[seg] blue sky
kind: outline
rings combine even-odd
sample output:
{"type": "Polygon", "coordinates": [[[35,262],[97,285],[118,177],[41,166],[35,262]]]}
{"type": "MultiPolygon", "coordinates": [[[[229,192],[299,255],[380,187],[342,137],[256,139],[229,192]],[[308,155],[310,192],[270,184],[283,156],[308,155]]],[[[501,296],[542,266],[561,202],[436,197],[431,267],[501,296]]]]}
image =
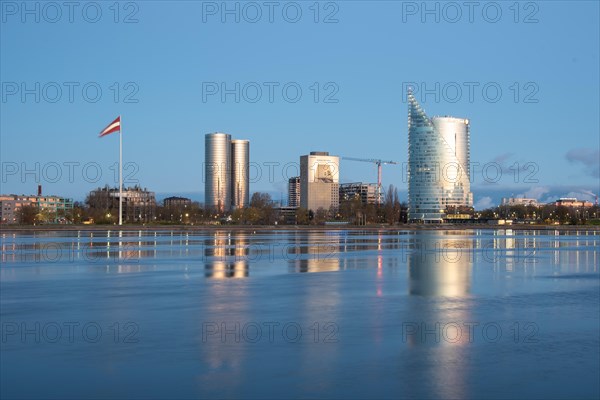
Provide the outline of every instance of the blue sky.
{"type": "MultiPolygon", "coordinates": [[[[452,115],[471,119],[471,161],[487,168],[488,177],[476,166],[473,187],[476,203],[481,207],[497,202],[502,195],[525,194],[544,200],[569,194],[588,198],[599,190],[600,107],[599,100],[599,7],[596,1],[505,2],[478,2],[471,15],[463,2],[429,2],[427,14],[422,2],[364,1],[319,2],[317,16],[314,2],[273,2],[272,16],[264,2],[226,2],[232,13],[224,13],[223,2],[163,1],[120,2],[118,16],[112,2],[80,2],[71,12],[62,5],[60,12],[44,3],[28,2],[29,15],[21,2],[2,2],[0,75],[2,86],[0,121],[0,154],[2,161],[2,193],[34,193],[39,180],[46,193],[63,194],[82,200],[91,188],[114,182],[113,164],[118,158],[118,136],[97,139],[97,133],[120,113],[124,121],[124,162],[130,163],[126,175],[162,195],[188,193],[202,201],[203,184],[204,134],[218,130],[251,141],[251,159],[255,166],[251,191],[285,192],[284,167],[298,162],[299,156],[315,149],[345,156],[407,161],[407,105],[403,91],[408,81],[418,84],[417,98],[429,115],[452,115]],[[499,164],[502,168],[501,178],[489,177],[499,164]],[[221,97],[223,87],[231,92],[221,97]]],[[[341,166],[341,181],[376,181],[376,166],[366,163],[344,161],[341,166]]],[[[394,184],[406,193],[401,167],[384,167],[384,185],[394,184]]]]}

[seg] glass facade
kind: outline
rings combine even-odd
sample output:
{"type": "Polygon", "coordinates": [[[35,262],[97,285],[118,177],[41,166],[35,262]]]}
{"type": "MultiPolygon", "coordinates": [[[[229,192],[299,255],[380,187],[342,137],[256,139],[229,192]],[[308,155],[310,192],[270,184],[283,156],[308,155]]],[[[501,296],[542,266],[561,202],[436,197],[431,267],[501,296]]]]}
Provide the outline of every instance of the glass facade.
{"type": "Polygon", "coordinates": [[[429,118],[413,96],[412,92],[408,92],[408,176],[409,220],[424,222],[442,222],[448,207],[472,207],[473,199],[470,190],[470,143],[470,125],[467,119],[448,117],[437,117],[429,118]]]}

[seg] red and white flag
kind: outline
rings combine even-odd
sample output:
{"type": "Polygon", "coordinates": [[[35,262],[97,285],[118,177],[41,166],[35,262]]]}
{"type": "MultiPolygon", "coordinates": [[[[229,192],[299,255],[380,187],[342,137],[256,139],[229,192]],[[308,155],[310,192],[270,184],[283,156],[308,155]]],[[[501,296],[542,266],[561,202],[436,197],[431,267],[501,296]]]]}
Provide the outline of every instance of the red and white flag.
{"type": "Polygon", "coordinates": [[[100,133],[99,137],[102,137],[114,132],[119,131],[120,131],[120,116],[119,116],[112,122],[100,133]]]}

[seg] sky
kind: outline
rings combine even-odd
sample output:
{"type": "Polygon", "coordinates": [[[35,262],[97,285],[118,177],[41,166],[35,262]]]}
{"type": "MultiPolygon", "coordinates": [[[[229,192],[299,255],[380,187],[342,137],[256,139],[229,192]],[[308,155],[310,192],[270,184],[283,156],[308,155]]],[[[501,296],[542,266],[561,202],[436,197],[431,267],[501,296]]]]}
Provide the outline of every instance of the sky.
{"type": "MultiPolygon", "coordinates": [[[[406,197],[407,127],[406,86],[413,86],[417,99],[429,115],[450,115],[471,120],[472,187],[476,209],[498,204],[501,197],[524,195],[547,202],[564,196],[592,199],[600,190],[600,158],[599,5],[598,1],[480,2],[404,2],[400,1],[272,2],[131,1],[127,2],[1,2],[0,61],[1,100],[0,121],[1,193],[31,194],[41,184],[45,193],[69,196],[81,201],[92,188],[117,184],[118,133],[99,139],[97,134],[117,116],[122,115],[124,173],[126,184],[138,184],[156,192],[158,198],[184,194],[203,201],[204,134],[219,131],[251,142],[251,191],[265,191],[285,200],[286,178],[297,174],[299,157],[311,151],[328,151],[333,155],[391,160],[401,164],[383,167],[383,186],[396,185],[406,197]]],[[[341,182],[376,182],[375,164],[342,160],[340,167],[341,182]]]]}

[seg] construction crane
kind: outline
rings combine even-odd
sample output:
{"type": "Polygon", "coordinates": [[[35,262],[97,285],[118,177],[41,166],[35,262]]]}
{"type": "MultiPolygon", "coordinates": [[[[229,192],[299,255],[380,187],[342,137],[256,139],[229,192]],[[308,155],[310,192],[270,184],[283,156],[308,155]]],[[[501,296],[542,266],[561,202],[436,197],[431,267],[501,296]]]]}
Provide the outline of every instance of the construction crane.
{"type": "Polygon", "coordinates": [[[350,157],[342,157],[343,160],[355,161],[364,162],[368,162],[376,164],[378,169],[377,184],[377,189],[378,191],[377,196],[377,200],[378,204],[381,204],[382,182],[382,165],[393,164],[399,164],[398,162],[392,161],[386,161],[379,159],[366,159],[350,157]]]}

